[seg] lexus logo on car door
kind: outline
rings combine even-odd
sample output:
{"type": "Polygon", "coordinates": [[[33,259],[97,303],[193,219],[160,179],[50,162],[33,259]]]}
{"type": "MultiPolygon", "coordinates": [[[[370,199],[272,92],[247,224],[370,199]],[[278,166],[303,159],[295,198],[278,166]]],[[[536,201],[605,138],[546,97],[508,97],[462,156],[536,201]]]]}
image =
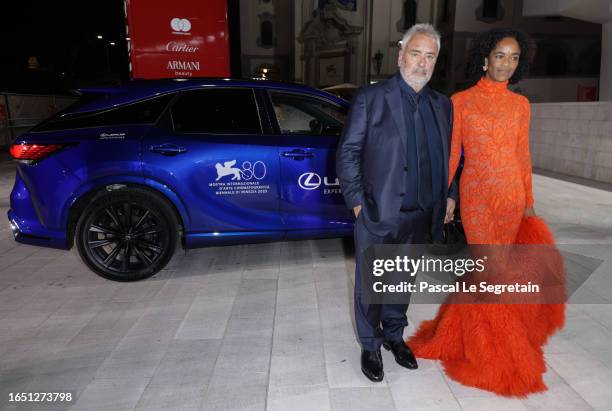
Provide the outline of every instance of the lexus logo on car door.
{"type": "Polygon", "coordinates": [[[303,173],[298,179],[298,183],[301,188],[305,190],[313,190],[318,188],[321,184],[321,177],[317,173],[311,172],[303,173]]]}

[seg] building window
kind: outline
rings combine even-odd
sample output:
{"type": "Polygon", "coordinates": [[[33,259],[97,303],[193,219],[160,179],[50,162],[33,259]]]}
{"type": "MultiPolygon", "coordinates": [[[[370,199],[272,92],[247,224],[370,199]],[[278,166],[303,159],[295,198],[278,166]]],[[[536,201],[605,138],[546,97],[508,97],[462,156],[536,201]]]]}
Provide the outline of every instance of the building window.
{"type": "Polygon", "coordinates": [[[482,11],[483,18],[497,18],[498,14],[499,5],[499,1],[497,0],[484,0],[483,3],[483,13],[482,11]]]}
{"type": "Polygon", "coordinates": [[[273,47],[273,27],[271,21],[263,21],[260,26],[260,30],[261,46],[264,47],[273,47]]]}
{"type": "Polygon", "coordinates": [[[417,8],[417,2],[413,0],[404,1],[403,10],[403,28],[405,32],[407,30],[415,24],[416,24],[417,8]]]}
{"type": "Polygon", "coordinates": [[[487,23],[497,22],[503,20],[504,16],[504,8],[503,8],[500,0],[483,0],[481,4],[476,11],[476,16],[477,20],[487,23]]]}
{"type": "Polygon", "coordinates": [[[259,21],[259,34],[257,38],[256,42],[259,47],[268,49],[276,47],[275,24],[275,18],[273,14],[269,12],[265,12],[258,15],[259,21]]]}

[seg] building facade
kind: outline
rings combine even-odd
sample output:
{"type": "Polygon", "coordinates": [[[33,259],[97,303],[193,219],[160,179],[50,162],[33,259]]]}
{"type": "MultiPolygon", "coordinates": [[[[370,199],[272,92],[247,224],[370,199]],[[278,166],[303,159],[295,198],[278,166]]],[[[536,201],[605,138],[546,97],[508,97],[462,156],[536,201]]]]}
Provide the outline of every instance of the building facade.
{"type": "Polygon", "coordinates": [[[477,33],[496,27],[511,27],[523,30],[531,36],[538,49],[530,75],[514,88],[534,102],[593,100],[599,95],[600,81],[599,77],[602,52],[602,24],[555,13],[534,15],[530,8],[533,2],[522,0],[342,0],[240,0],[241,13],[242,76],[249,77],[260,75],[263,66],[278,79],[301,82],[317,87],[324,87],[347,83],[360,86],[392,76],[397,70],[398,43],[405,31],[414,23],[426,22],[433,23],[443,35],[442,47],[431,86],[449,95],[456,91],[466,87],[465,71],[467,51],[477,33]]]}

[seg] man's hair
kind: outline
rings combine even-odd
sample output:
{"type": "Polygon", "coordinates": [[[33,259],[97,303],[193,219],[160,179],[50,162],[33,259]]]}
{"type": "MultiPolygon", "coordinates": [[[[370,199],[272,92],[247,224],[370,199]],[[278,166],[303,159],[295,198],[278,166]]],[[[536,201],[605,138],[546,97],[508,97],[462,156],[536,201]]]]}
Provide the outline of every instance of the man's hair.
{"type": "Polygon", "coordinates": [[[411,38],[416,34],[422,34],[434,39],[436,43],[438,48],[438,52],[440,51],[441,37],[439,32],[429,23],[419,23],[421,24],[416,24],[411,27],[404,34],[402,39],[399,43],[401,49],[410,42],[411,38]]]}

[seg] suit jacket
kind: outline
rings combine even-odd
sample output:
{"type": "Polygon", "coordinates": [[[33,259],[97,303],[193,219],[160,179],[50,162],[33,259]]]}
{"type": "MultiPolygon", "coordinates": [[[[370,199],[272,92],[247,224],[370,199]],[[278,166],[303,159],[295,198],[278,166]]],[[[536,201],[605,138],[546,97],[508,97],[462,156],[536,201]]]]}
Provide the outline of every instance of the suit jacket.
{"type": "MultiPolygon", "coordinates": [[[[345,201],[350,209],[361,204],[362,210],[359,217],[369,231],[375,235],[384,236],[392,230],[398,218],[407,182],[406,154],[407,124],[402,107],[402,99],[398,76],[361,89],[355,96],[345,124],[337,152],[337,172],[345,201]]],[[[425,127],[438,127],[442,142],[444,164],[440,165],[443,169],[443,175],[448,182],[448,164],[452,122],[452,105],[447,97],[430,89],[429,98],[436,119],[435,124],[425,124],[425,127]]],[[[433,211],[431,230],[433,239],[441,239],[446,208],[446,197],[457,198],[456,185],[454,181],[450,188],[444,183],[443,196],[433,211]]]]}

